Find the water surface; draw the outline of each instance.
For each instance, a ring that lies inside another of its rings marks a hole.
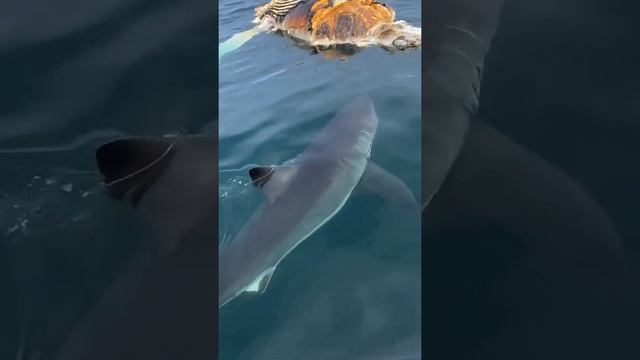
[[[401,359],[420,354],[420,262],[419,219],[398,211],[373,195],[353,196],[335,217],[298,247],[279,264],[265,294],[239,296],[220,310],[220,359]],[[219,64],[220,142],[220,239],[230,239],[264,198],[260,192],[249,184],[248,169],[256,164],[279,164],[296,156],[343,106],[357,95],[372,96],[379,119],[378,131],[372,147],[371,159],[399,177],[408,185],[416,198],[420,199],[420,73],[421,55],[419,50],[390,53],[378,47],[367,48],[341,60],[329,58],[278,34],[260,34],[237,50],[223,57]],[[221,1],[219,42],[250,27],[258,1]],[[398,18],[420,27],[420,1],[397,0],[387,2],[396,9]]]
[[[103,193],[94,160],[94,152],[98,145],[116,137],[135,134],[148,135],[181,132],[198,132],[212,126],[216,118],[215,99],[217,93],[215,48],[211,40],[216,32],[217,3],[208,1],[183,1],[177,2],[98,0],[85,3],[65,0],[53,1],[3,2],[0,19],[0,162],[0,285],[3,294],[0,303],[0,359],[48,359],[69,331],[96,301],[128,259],[132,248],[143,238],[126,208],[109,200]]]

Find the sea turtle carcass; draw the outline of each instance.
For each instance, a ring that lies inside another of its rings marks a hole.
[[[259,23],[263,30],[280,31],[292,37],[307,42],[312,46],[353,45],[360,47],[377,44],[386,48],[401,49],[421,46],[421,29],[410,25],[404,21],[395,21],[395,10],[390,6],[374,0],[275,0],[256,8],[256,14],[255,23]]]

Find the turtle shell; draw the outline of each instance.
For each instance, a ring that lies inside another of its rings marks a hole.
[[[375,1],[369,0],[349,0],[343,1],[337,4],[331,4],[329,0],[318,0],[314,6],[315,12],[312,18],[311,29],[312,30],[311,37],[316,40],[345,41],[351,39],[363,37],[369,34],[371,29],[382,23],[390,23],[394,21],[395,13],[393,9]]]
[[[290,11],[283,19],[281,24],[281,28],[285,30],[301,31],[308,32],[310,29],[311,19],[313,15],[313,7],[319,0],[309,0],[301,3]]]
[[[369,34],[370,30],[381,23],[390,23],[394,21],[395,13],[392,8],[373,0],[344,0],[339,2],[335,0],[311,0],[300,4],[289,13],[282,21],[282,28],[289,31],[305,31],[309,33],[311,41],[348,41],[352,39],[364,37]]]

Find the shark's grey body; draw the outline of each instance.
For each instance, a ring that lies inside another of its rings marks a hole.
[[[264,291],[276,266],[287,254],[335,215],[341,209],[369,167],[367,173],[375,175],[365,177],[365,183],[376,182],[389,185],[394,177],[369,162],[372,143],[377,129],[378,120],[370,99],[362,97],[355,100],[339,112],[321,132],[302,154],[284,166],[253,169],[252,178],[264,191],[267,199],[264,205],[256,212],[233,240],[219,248],[219,307],[223,305],[244,291]],[[410,198],[410,193],[404,184],[396,182],[394,198]]]
[[[423,2],[425,19],[423,19],[425,40],[423,47],[424,66],[422,96],[423,101],[422,150],[423,171],[422,180],[422,204],[424,209],[443,183],[462,147],[469,129],[471,118],[477,113],[479,105],[480,87],[485,65],[485,59],[498,26],[503,0],[433,0]]]
[[[425,244],[425,294],[429,294],[426,317],[431,319],[430,347],[424,351],[437,357],[464,357],[470,354],[478,358],[552,358],[565,354],[600,357],[603,341],[621,322],[616,318],[628,304],[630,272],[622,243],[616,229],[605,210],[582,185],[563,171],[497,131],[479,113],[479,101],[486,57],[499,23],[504,0],[433,0],[424,2],[423,84],[423,177],[423,235],[429,239]],[[496,292],[489,294],[492,304],[505,302],[505,309],[491,319],[509,319],[508,324],[500,322],[495,325],[497,335],[489,342],[484,341],[487,327],[495,328],[487,317],[477,323],[478,333],[468,333],[470,319],[494,308],[477,306],[485,301],[476,290],[467,286],[471,283],[497,283]],[[481,238],[484,247],[477,259],[479,271],[473,271],[469,257],[460,262],[458,254],[476,246]],[[496,263],[505,262],[517,259],[514,264],[494,275],[484,272],[487,262]],[[451,341],[457,342],[471,335],[464,343],[478,344],[476,348],[462,348],[452,354]],[[488,229],[497,229],[510,243],[481,236]],[[452,269],[462,269],[463,276],[451,278]],[[448,248],[454,239],[461,242],[459,250]],[[461,309],[474,309],[471,314],[460,316]],[[460,238],[460,232],[471,234],[469,241]],[[532,346],[538,350],[534,355],[524,350]],[[538,65],[517,63],[517,67]],[[509,251],[509,244],[518,250]],[[502,278],[508,272],[511,279]],[[581,322],[588,318],[589,326]]]
[[[215,358],[217,351],[217,309],[215,303],[218,274],[229,291],[245,287],[255,271],[261,272],[272,267],[301,241],[338,211],[355,187],[377,193],[397,205],[418,209],[413,194],[400,180],[367,160],[377,123],[371,100],[362,97],[343,110],[320,134],[304,153],[269,176],[269,181],[257,179],[268,197],[279,196],[264,207],[261,227],[256,230],[248,225],[247,233],[220,250],[220,272],[216,264],[218,204],[217,140],[212,135],[201,135],[166,137],[132,137],[109,142],[98,149],[96,157],[109,196],[126,202],[133,207],[137,216],[150,232],[139,245],[139,250],[126,268],[121,271],[99,301],[81,320],[57,352],[55,360],[108,359],[141,359]],[[221,293],[218,302],[224,301]],[[303,195],[296,199],[293,194]]]
[[[134,207],[136,214],[151,232],[138,246],[139,250],[125,269],[121,269],[101,298],[73,330],[57,353],[55,360],[167,359],[184,359],[216,358],[217,350],[217,312],[215,306],[217,271],[215,256],[217,229],[217,139],[210,135],[171,137],[134,137],[116,140],[100,147],[97,152],[97,162],[104,177],[107,193],[114,198],[124,200]]]
[[[537,272],[532,279],[540,281],[539,271],[558,282],[553,289],[526,284],[536,302],[551,306],[554,294],[565,295],[566,289],[579,287],[607,296],[612,293],[605,284],[615,284],[626,273],[617,267],[624,264],[615,228],[591,196],[560,171],[490,128],[475,121],[485,56],[497,26],[503,0],[424,0],[424,41],[423,134],[423,207],[438,193],[424,213],[425,235],[430,237],[425,251],[435,259],[442,259],[442,252],[433,251],[433,244],[442,240],[433,231],[487,223],[493,224],[516,236],[522,249],[529,249],[531,267]],[[98,159],[109,183],[130,175],[146,165],[128,167],[122,160],[133,154],[148,153],[159,171],[152,177],[139,173],[111,195],[138,194],[137,211],[155,230],[156,236],[144,247],[139,265],[131,268],[115,281],[102,300],[78,326],[60,352],[58,359],[141,359],[216,358],[215,333],[217,329],[214,286],[219,278],[210,255],[215,252],[217,207],[216,138],[180,138],[159,140],[165,145],[149,152],[145,139],[128,139],[132,151],[114,151],[118,146],[107,144],[105,150],[118,166],[108,170],[103,167],[106,158]],[[446,292],[457,285],[463,287],[469,301],[470,309],[478,304],[475,288],[444,280],[454,261],[460,261],[458,253],[440,268],[426,263],[425,295],[442,305],[424,308],[438,313],[443,323],[431,316],[433,327],[445,338],[436,338],[431,344],[443,344],[443,356],[451,356],[450,339],[442,324],[467,330],[468,320],[454,321],[460,312]],[[539,354],[545,354],[543,342],[566,314],[562,310],[575,308],[575,302],[570,304],[534,317],[540,336],[529,336],[531,306],[523,306],[524,332],[505,330],[495,341],[496,353],[504,355],[504,344],[514,344],[511,358],[522,358],[527,347],[518,346],[523,338],[535,339]],[[251,284],[252,276],[271,268],[280,256],[268,255],[261,265],[226,274],[230,294]],[[222,252],[233,250],[238,258],[251,255],[259,238],[247,235]],[[273,342],[287,350],[300,344],[291,344],[291,331],[283,331],[277,339],[265,336],[264,352],[251,353],[256,358],[273,348]],[[265,244],[282,256],[297,244],[294,240],[280,247],[267,238]],[[308,325],[307,311],[295,308],[301,326],[285,328],[299,330]],[[478,283],[487,283],[485,272],[479,272]],[[576,328],[566,325],[564,334],[574,332]],[[580,318],[587,319],[600,310],[591,311]],[[313,304],[316,298],[309,295],[305,304]],[[519,299],[506,299],[517,307]],[[571,279],[557,277],[571,272]],[[164,154],[170,144],[174,144],[173,150]],[[548,354],[559,354],[549,346]],[[314,338],[304,339],[312,346]],[[585,304],[585,295],[577,300]],[[483,333],[473,340],[484,339]],[[572,325],[571,318],[562,321]],[[519,276],[516,282],[525,284]]]

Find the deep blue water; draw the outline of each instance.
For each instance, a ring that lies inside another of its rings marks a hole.
[[[581,313],[591,300],[583,294],[598,288],[589,268],[581,271],[586,283],[578,286],[568,284],[560,291],[551,291],[541,279],[540,264],[533,265],[526,260],[533,252],[490,224],[443,234],[427,235],[423,259],[425,299],[423,333],[428,340],[423,345],[423,352],[437,358],[490,359],[532,358],[635,359],[639,357],[637,343],[639,317],[637,280],[640,273],[640,224],[637,220],[639,198],[640,115],[638,82],[640,78],[638,36],[637,3],[622,1],[540,0],[507,0],[502,11],[501,23],[487,58],[480,101],[483,118],[508,138],[562,171],[583,187],[600,204],[620,235],[623,252],[631,267],[636,285],[635,293],[628,294],[628,306],[616,305],[622,316],[618,319],[610,306],[594,306]],[[527,210],[522,207],[513,209],[515,214]],[[561,324],[561,319],[573,319],[569,324]],[[607,323],[598,316],[616,319]]]
[[[99,296],[128,259],[132,248],[142,237],[128,209],[103,195],[93,152],[99,144],[120,136],[135,134],[148,135],[181,132],[199,132],[214,125],[217,114],[214,100],[217,93],[214,37],[217,19],[217,3],[208,1],[138,1],[100,0],[87,2],[34,0],[26,2],[5,1],[0,7],[0,131],[0,283],[0,359],[17,359],[17,348],[22,348],[20,359],[46,359]]]
[[[389,54],[377,48],[368,48],[345,62],[326,60],[280,36],[262,34],[223,60],[220,83],[216,83],[215,37],[219,4],[206,0],[191,1],[95,0],[90,2],[33,0],[22,2],[9,0],[0,4],[0,295],[0,359],[47,359],[123,266],[141,235],[125,208],[103,196],[93,158],[96,145],[120,135],[195,132],[213,129],[218,115],[214,100],[220,84],[221,115],[228,114],[236,122],[221,121],[222,189],[230,194],[220,205],[238,218],[226,219],[221,229],[231,234],[262,198],[245,184],[248,164],[283,161],[296,154],[350,97],[365,91],[373,95],[381,122],[373,151],[374,159],[399,176],[418,194],[419,172],[412,168],[420,141],[409,134],[419,102],[408,95],[419,87],[413,65],[419,64],[420,53]],[[507,0],[502,23],[488,58],[481,101],[484,114],[498,130],[573,176],[601,203],[619,232],[630,261],[638,275],[640,226],[638,221],[640,133],[637,10],[621,1]],[[342,212],[282,263],[264,296],[234,300],[221,314],[222,356],[302,350],[361,351],[408,352],[418,343],[413,307],[420,289],[406,289],[416,273],[394,265],[416,247],[410,240],[410,219],[395,219],[378,198],[354,198]],[[522,299],[508,297],[515,292],[502,281],[519,263],[518,251],[499,233],[490,231],[434,236],[423,264],[428,277],[424,349],[435,359],[505,358],[505,346],[519,355],[546,343],[555,327],[554,319],[543,322],[528,310],[547,295],[530,283],[511,278],[513,286],[528,289],[531,297]],[[637,306],[625,314],[634,327],[609,326],[595,335],[622,341],[614,347],[603,347],[599,358],[637,358]],[[218,42],[251,25],[253,3],[221,4]],[[418,2],[393,1],[399,17],[419,25]],[[509,322],[515,304],[522,313],[519,324]],[[582,329],[580,324],[556,337],[561,341]],[[394,321],[393,335],[380,325]],[[588,339],[577,338],[581,345],[589,345]]]
[[[411,218],[372,195],[353,196],[335,217],[288,255],[277,268],[265,294],[258,296],[241,296],[220,309],[220,359],[400,359],[420,353],[420,223],[417,216]],[[275,34],[259,34],[239,49],[223,57],[220,63],[219,93],[220,113],[219,130],[220,148],[220,238],[227,239],[234,235],[263,199],[263,194],[250,185],[247,170],[255,164],[279,164],[296,156],[340,109],[359,94],[372,96],[380,124],[372,148],[371,159],[404,181],[420,200],[421,52],[415,51],[390,53],[378,47],[370,47],[342,60],[331,60],[306,48],[297,46],[291,39]],[[220,41],[253,26],[254,9],[261,1],[221,1],[220,6]],[[396,9],[398,18],[420,27],[420,1],[396,0],[387,2]]]

